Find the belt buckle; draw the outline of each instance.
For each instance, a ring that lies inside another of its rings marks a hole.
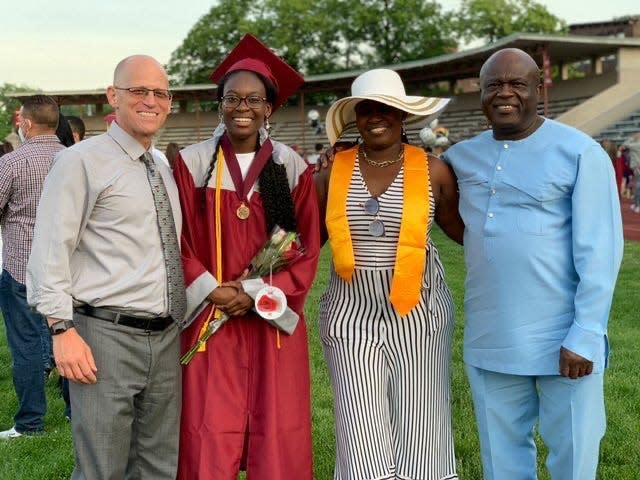
[[[115,317],[112,322],[117,325],[121,324],[120,323],[120,319],[122,315],[120,312],[113,312],[115,313]]]
[[[144,328],[145,332],[150,332],[152,331],[151,326],[154,319],[153,317],[149,317],[144,319]]]

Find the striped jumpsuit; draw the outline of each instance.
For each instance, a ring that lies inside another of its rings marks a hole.
[[[368,225],[375,217],[365,212],[363,204],[370,196],[356,161],[347,197],[347,212],[355,259],[355,268],[351,283],[346,283],[335,272],[332,265],[329,284],[320,301],[320,334],[334,392],[337,452],[334,476],[335,480],[372,480],[393,479],[430,480],[457,479],[451,425],[450,392],[450,363],[453,326],[453,303],[435,245],[429,240],[420,301],[405,317],[400,317],[394,310],[388,299],[392,278],[402,211],[403,168],[390,186],[378,199],[380,206],[377,217],[384,222],[385,236],[373,238],[368,232]],[[429,184],[430,209],[428,222],[431,228],[435,208],[432,190]]]

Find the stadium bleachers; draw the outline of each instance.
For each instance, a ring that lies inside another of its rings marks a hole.
[[[208,112],[197,115],[193,113],[173,114],[169,116],[165,125],[157,134],[153,144],[163,152],[169,142],[174,142],[183,147],[208,138],[218,123],[217,112]],[[311,152],[316,143],[328,144],[324,129],[313,126],[308,121],[301,121],[299,107],[286,107],[280,109],[271,120],[271,137],[288,145],[297,144],[306,152]],[[451,139],[454,143],[479,133],[487,128],[487,122],[482,112],[477,106],[477,97],[471,102],[454,102],[451,108],[444,111],[439,118],[439,124],[448,127]],[[619,143],[640,130],[640,110],[621,121],[600,132],[596,137],[599,140],[607,138]],[[548,117],[554,118],[569,110],[590,97],[576,97],[551,100],[548,106]],[[106,125],[90,125],[85,136],[89,137],[103,132]],[[411,143],[419,144],[419,128],[410,128],[407,133]],[[322,121],[326,114],[327,106],[309,107],[320,111]],[[344,134],[345,139],[354,140],[357,136],[357,130]],[[538,108],[539,113],[543,114],[543,107],[541,103]]]
[[[622,120],[617,122],[601,131],[594,136],[596,140],[601,141],[607,139],[619,144],[631,137],[635,133],[640,132],[640,109]]]

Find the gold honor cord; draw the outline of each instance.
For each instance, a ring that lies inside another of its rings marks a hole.
[[[221,232],[221,201],[222,179],[222,175],[224,167],[224,156],[222,150],[219,148],[216,163],[216,178],[215,207],[215,224],[216,246],[216,279],[219,285],[222,281],[222,252],[221,243],[222,239]],[[213,304],[211,310],[206,320],[203,324],[199,333],[198,339],[200,340],[208,329],[212,317],[218,319],[222,317],[222,312]],[[206,342],[203,342],[197,352],[202,352],[206,351]]]

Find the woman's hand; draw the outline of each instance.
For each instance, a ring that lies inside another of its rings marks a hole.
[[[212,303],[218,306],[223,307],[231,301],[238,294],[238,290],[235,286],[228,284],[222,284],[221,286],[217,287],[208,295],[207,299]]]
[[[237,316],[244,315],[253,307],[254,301],[244,290],[240,280],[236,280],[234,281],[226,282],[222,284],[223,289],[228,287],[235,289],[237,293],[230,301],[223,305],[219,305],[221,309],[231,316]]]

